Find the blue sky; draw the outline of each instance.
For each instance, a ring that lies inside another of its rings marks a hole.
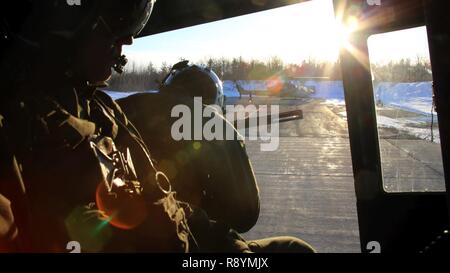
[[[163,62],[172,64],[183,58],[188,59],[195,62],[210,57],[218,58],[223,57],[228,58],[241,56],[248,60],[253,59],[266,60],[273,56],[278,56],[286,63],[299,63],[303,60],[311,58],[323,61],[333,61],[337,59],[342,39],[342,33],[335,19],[331,0],[315,0],[258,13],[234,18],[137,39],[133,45],[124,48],[125,54],[133,61],[141,65],[145,65],[150,61],[158,67]],[[415,59],[417,55],[427,57],[428,53],[425,31],[424,27],[407,31],[400,34],[387,34],[371,37],[369,46],[371,58],[374,62],[386,62],[392,59],[407,58]]]

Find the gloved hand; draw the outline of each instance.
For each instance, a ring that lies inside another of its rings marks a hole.
[[[195,208],[188,219],[188,223],[196,241],[198,249],[191,249],[190,252],[211,252],[234,253],[250,253],[251,251],[246,242],[240,235],[226,224],[209,219],[209,218],[205,211],[199,208]]]

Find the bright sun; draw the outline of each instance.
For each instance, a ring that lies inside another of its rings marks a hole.
[[[349,40],[351,33],[361,28],[357,18],[348,17],[343,20],[341,16],[336,16],[332,0],[314,0],[249,15],[232,18],[220,21],[138,39],[133,47],[125,48],[126,53],[139,63],[152,62],[158,65],[165,63],[176,63],[181,56],[196,61],[211,57],[231,59],[240,56],[247,60],[268,60],[274,56],[280,57],[285,63],[301,63],[306,60],[313,60],[333,62],[338,59],[340,48],[352,50]]]
[[[357,18],[353,17],[349,17],[346,21],[347,22],[344,22],[340,20],[336,20],[335,27],[336,38],[339,48],[347,48],[347,50],[350,45],[349,42],[350,35],[358,29],[358,22]]]

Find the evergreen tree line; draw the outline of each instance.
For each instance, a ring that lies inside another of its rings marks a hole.
[[[195,63],[211,68],[223,80],[264,80],[279,77],[283,79],[296,79],[303,78],[320,77],[332,80],[341,80],[341,70],[339,62],[322,62],[312,59],[306,60],[299,64],[284,64],[282,60],[278,57],[272,57],[268,61],[252,60],[248,61],[240,57],[230,59],[220,58],[209,58]],[[112,77],[109,81],[109,89],[120,91],[137,91],[157,89],[159,84],[170,71],[172,64],[163,63],[160,68],[156,68],[151,62],[144,66],[138,66],[136,63],[132,62],[126,66],[125,71],[121,74],[114,73]],[[388,82],[412,82],[431,81],[431,67],[429,62],[418,57],[415,62],[409,59],[402,59],[397,62],[390,62],[386,64],[373,64],[371,68],[373,77],[375,81]]]
[[[418,56],[415,62],[410,59],[402,59],[397,62],[390,62],[386,64],[382,65],[376,64],[371,67],[374,78],[375,81],[386,82],[413,82],[432,81],[431,69],[431,65],[429,61],[419,57]]]

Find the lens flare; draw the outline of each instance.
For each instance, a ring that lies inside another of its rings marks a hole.
[[[280,76],[276,75],[273,75],[267,79],[267,88],[270,94],[273,95],[278,95],[281,91],[283,89],[284,85],[283,81]]]
[[[351,34],[358,30],[359,25],[358,20],[355,16],[350,16],[345,22],[338,20],[335,25],[337,38],[339,42],[339,46],[342,48],[348,48],[350,45],[349,41]]]
[[[146,218],[148,214],[147,208],[143,197],[137,194],[117,193],[109,193],[104,183],[100,183],[96,192],[96,202],[99,209],[110,219],[109,222],[112,226],[122,229],[133,229],[142,223]]]

